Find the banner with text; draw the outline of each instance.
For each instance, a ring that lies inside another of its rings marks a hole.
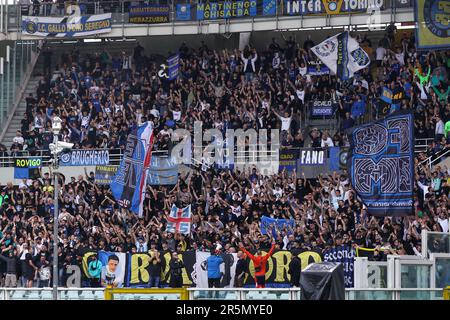
[[[109,165],[109,150],[72,150],[62,154],[60,158],[60,166],[86,166]]]
[[[366,0],[360,1],[338,0],[285,0],[283,14],[288,15],[300,15],[323,14],[329,15],[364,12],[368,12],[368,10],[383,10],[384,0]]]
[[[118,166],[96,166],[95,171],[95,183],[101,185],[110,185],[112,181],[112,178],[116,173],[118,169]]]
[[[267,16],[271,16],[276,15],[277,9],[277,0],[239,0],[237,1],[206,1],[196,4],[177,4],[175,20],[208,20],[229,19],[246,17]]]
[[[149,24],[168,23],[169,21],[170,9],[169,5],[145,4],[141,4],[139,5],[130,7],[129,18],[129,23],[138,24]]]
[[[311,118],[320,119],[327,118],[331,118],[334,114],[334,113],[337,108],[337,104],[330,100],[315,100],[310,102],[311,116]]]
[[[296,170],[298,156],[299,154],[299,149],[280,149],[279,152],[279,172],[283,171],[284,169],[289,172],[292,172],[295,168]]]
[[[42,158],[38,157],[31,157],[27,158],[14,158],[14,179],[36,179],[40,177],[40,169],[42,166]]]
[[[49,17],[27,16],[22,16],[22,34],[44,37],[82,37],[104,33],[110,33],[112,24],[111,13],[95,15],[81,16]]]
[[[346,288],[350,288],[354,287],[354,264],[355,250],[351,246],[347,245],[338,246],[327,250],[323,253],[323,257],[324,261],[335,262],[339,262],[343,264],[344,268],[344,282]]]

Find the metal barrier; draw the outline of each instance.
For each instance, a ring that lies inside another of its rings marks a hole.
[[[179,297],[180,300],[285,300],[301,300],[300,288],[266,288],[262,289],[252,288],[186,288],[175,289],[169,288],[154,289],[124,288],[116,288],[112,289],[98,288],[58,288],[58,300],[111,300],[109,295],[113,295],[114,300],[170,300]],[[351,288],[345,290],[345,300],[448,300],[450,295],[450,287],[443,289],[424,288],[380,289],[371,288],[369,289],[357,289]],[[0,300],[52,300],[52,288],[0,288]]]
[[[160,294],[179,295],[180,296],[179,300],[189,300],[189,295],[186,288],[150,288],[143,289],[133,288],[117,288],[107,287],[104,291],[104,300],[114,300],[114,296],[120,294],[127,295],[140,294],[138,295],[147,294],[149,295]]]
[[[55,3],[43,3],[34,5],[24,5],[16,4],[2,5],[4,26],[3,31],[15,31],[20,29],[21,23],[21,16],[64,16],[65,12],[65,7]],[[93,14],[112,13],[112,25],[120,25],[129,24],[129,16],[131,1],[118,0],[116,1],[77,1],[76,4],[80,6],[80,13],[89,15]],[[300,19],[307,16],[321,16],[332,17],[325,12],[317,14],[309,13],[305,15],[301,14],[290,14],[285,11],[285,0],[277,0],[277,8],[274,14],[270,16],[257,15],[228,18],[204,20],[199,21],[229,20],[244,19],[267,18],[292,17],[294,16]],[[196,11],[196,5],[207,1],[170,0],[166,1],[161,1],[158,2],[162,5],[169,5],[169,21],[172,23],[182,20],[176,20],[177,8],[177,4],[191,5],[191,11]],[[391,22],[395,22],[395,15],[414,8],[412,4],[408,7],[403,4],[401,8],[397,8],[397,1],[391,0],[384,0],[384,4],[380,11],[385,11],[390,10]],[[340,12],[339,17],[346,16],[350,18],[355,15],[369,15],[368,11],[354,11],[350,12]],[[134,1],[133,6],[140,3],[144,4],[149,1]],[[261,5],[259,4],[258,11],[262,11]],[[197,21],[191,18],[186,21]]]

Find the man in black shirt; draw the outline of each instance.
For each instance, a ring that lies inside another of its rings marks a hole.
[[[151,248],[149,252],[150,257],[149,260],[149,286],[150,288],[155,287],[159,287],[162,264],[160,256],[160,252],[156,250],[156,244],[157,243],[153,242],[151,244]]]
[[[294,287],[300,287],[299,281],[300,283],[301,265],[301,261],[297,255],[292,254],[291,256],[291,260],[289,264],[289,273],[291,276],[291,285]]]
[[[247,273],[247,268],[245,260],[245,257],[242,251],[238,251],[237,255],[238,259],[236,266],[235,272],[234,287],[238,288],[243,287],[244,278],[246,273]]]
[[[172,259],[171,259],[169,264],[170,268],[170,273],[171,277],[170,282],[170,287],[175,288],[181,288],[183,285],[182,270],[184,267],[184,262],[179,259],[178,254],[177,252],[173,252],[172,255]]]

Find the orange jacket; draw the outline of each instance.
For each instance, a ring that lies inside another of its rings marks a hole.
[[[262,256],[255,256],[253,255],[244,248],[243,247],[239,248],[253,261],[255,269],[255,275],[256,276],[261,276],[265,275],[266,271],[266,263],[267,261],[273,253],[273,252],[275,248],[275,244],[273,244],[270,250],[266,255]],[[256,271],[257,267],[261,267],[259,271]]]

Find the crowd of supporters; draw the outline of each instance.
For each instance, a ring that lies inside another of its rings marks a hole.
[[[450,110],[448,81],[450,62],[450,53],[443,51],[416,52],[412,36],[389,30],[380,42],[374,45],[367,37],[356,36],[372,60],[371,66],[361,71],[350,81],[343,82],[333,75],[310,75],[307,67],[316,59],[310,49],[315,44],[310,38],[300,44],[291,37],[282,41],[274,39],[264,48],[256,49],[248,45],[244,50],[214,50],[204,43],[198,48],[190,48],[185,42],[180,45],[180,74],[175,82],[160,77],[160,63],[138,44],[133,51],[112,55],[106,50],[82,55],[76,48],[57,57],[48,46],[43,50],[44,74],[34,94],[26,98],[27,110],[10,150],[2,149],[3,155],[17,155],[25,149],[32,155],[39,150],[47,150],[52,139],[51,120],[56,114],[64,121],[59,140],[75,143],[74,148],[124,149],[130,129],[146,121],[153,121],[156,132],[155,150],[171,150],[173,129],[184,128],[193,131],[194,121],[202,121],[203,129],[281,129],[281,147],[313,147],[348,146],[345,129],[381,116],[386,105],[379,99],[384,86],[403,93],[398,106],[389,106],[390,110],[413,109],[415,116],[416,138],[432,138],[428,152],[417,154],[415,213],[409,217],[379,218],[369,215],[352,190],[346,170],[308,180],[294,171],[265,176],[256,168],[248,168],[243,171],[194,167],[173,186],[147,186],[143,218],[120,208],[108,187],[96,184],[93,174],[71,178],[71,182],[62,182],[59,197],[59,266],[61,275],[69,265],[81,263],[80,249],[86,248],[120,252],[147,252],[150,248],[180,252],[191,249],[210,250],[220,245],[224,252],[238,252],[240,247],[269,250],[273,240],[278,249],[321,252],[327,248],[343,244],[376,249],[371,259],[383,261],[388,254],[421,256],[421,230],[448,232],[450,171],[446,166],[430,168],[421,161],[441,150],[445,151],[450,143]],[[2,285],[14,286],[13,275],[20,276],[19,286],[47,286],[51,281],[52,234],[54,202],[52,175],[44,174],[40,179],[23,181],[16,185],[11,182],[0,188],[0,240]],[[336,111],[339,129],[334,132],[301,125],[308,102],[316,100],[333,100],[338,106]],[[165,232],[167,216],[173,203],[180,208],[192,204],[192,231],[190,236]],[[262,216],[295,220],[295,228],[277,231],[274,238],[261,234],[260,221]]]

